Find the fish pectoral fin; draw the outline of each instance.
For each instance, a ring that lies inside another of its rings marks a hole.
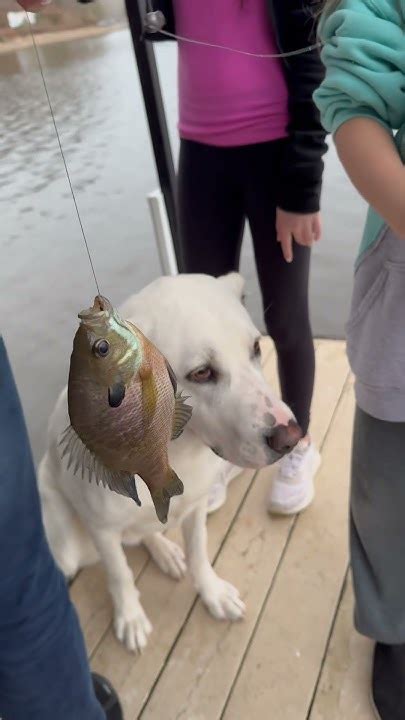
[[[140,507],[142,505],[138,495],[135,477],[134,475],[124,472],[115,471],[111,471],[105,468],[105,483],[112,491],[130,498]]]
[[[192,414],[192,407],[186,404],[186,400],[190,397],[182,395],[182,390],[176,394],[175,401],[175,406],[171,440],[177,439],[182,433],[187,423],[190,419]]]
[[[175,472],[169,467],[167,478],[168,481],[166,486],[162,488],[161,487],[150,493],[153,501],[158,519],[163,523],[167,522],[168,515],[170,504],[170,499],[171,497],[183,494],[184,490],[184,486],[182,482]]]
[[[134,500],[139,507],[141,504],[138,494],[134,475],[124,471],[114,471],[107,468],[97,456],[88,448],[84,444],[71,425],[62,434],[59,444],[62,450],[62,459],[67,456],[68,460],[67,469],[69,470],[73,465],[73,474],[76,474],[80,469],[83,480],[86,475],[91,483],[94,475],[96,483],[102,485],[119,494],[130,498]]]
[[[122,403],[124,399],[126,390],[125,385],[123,382],[118,381],[108,388],[108,400],[110,407],[115,408],[119,407]]]

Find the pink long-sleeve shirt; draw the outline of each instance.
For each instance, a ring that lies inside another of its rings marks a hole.
[[[182,138],[217,146],[236,146],[265,142],[287,136],[288,112],[288,93],[281,60],[249,57],[224,50],[196,45],[179,41],[179,131]],[[186,37],[236,48],[249,52],[273,54],[278,52],[266,5],[266,0],[174,0],[177,33]]]

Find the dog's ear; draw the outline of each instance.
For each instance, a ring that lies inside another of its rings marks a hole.
[[[225,285],[227,289],[229,289],[230,293],[234,295],[242,301],[244,297],[245,280],[238,272],[232,272],[228,274],[220,277],[219,276],[218,281]]]

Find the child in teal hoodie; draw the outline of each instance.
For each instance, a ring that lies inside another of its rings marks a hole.
[[[357,260],[351,314],[347,328],[348,354],[356,380],[356,413],[353,440],[351,507],[351,556],[356,602],[355,620],[358,631],[376,640],[371,691],[380,720],[405,720],[405,165],[405,0],[328,0],[320,26],[326,75],[314,98],[321,112],[323,124],[333,135],[340,158],[354,185],[371,206]]]

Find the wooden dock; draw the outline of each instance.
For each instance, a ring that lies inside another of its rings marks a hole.
[[[319,341],[317,345],[317,374],[311,434],[322,451],[323,462],[316,480],[316,498],[312,507],[297,517],[271,519],[266,512],[265,500],[274,468],[244,472],[231,484],[227,504],[208,519],[210,557],[219,573],[237,586],[248,608],[245,621],[234,624],[217,622],[210,617],[195,595],[188,578],[177,583],[161,574],[142,547],[128,553],[144,607],[155,629],[142,656],[132,656],[116,641],[111,627],[112,611],[103,571],[98,565],[80,573],[71,590],[81,620],[93,668],[110,678],[122,698],[126,720],[313,720],[375,720],[367,697],[372,644],[356,634],[352,626],[353,597],[348,569],[347,527],[351,429],[354,405],[353,388],[343,342]],[[266,340],[263,354],[266,377],[273,386],[277,385],[275,358],[271,344]],[[180,541],[180,532],[170,536]]]

